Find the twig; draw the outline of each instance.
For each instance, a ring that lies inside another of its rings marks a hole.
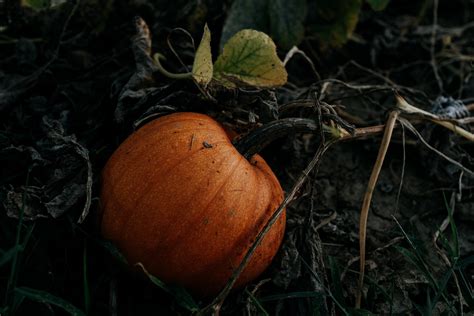
[[[443,91],[443,83],[439,74],[438,68],[436,62],[435,50],[436,38],[436,32],[438,25],[437,26],[438,16],[438,6],[439,0],[434,0],[433,3],[433,23],[431,37],[431,45],[430,49],[431,61],[431,65],[441,94]]]
[[[435,123],[442,126],[467,139],[474,142],[474,135],[468,131],[454,124],[452,120],[446,120],[442,119],[438,116],[426,111],[425,111],[410,104],[402,97],[396,93],[397,104],[397,108],[404,112],[408,114],[414,114],[419,116],[422,118],[430,120]]]
[[[403,151],[402,168],[400,178],[400,182],[397,194],[395,205],[395,214],[398,214],[399,210],[399,203],[402,190],[403,186],[405,173],[406,157],[406,145],[405,128],[403,124],[402,125],[402,147]]]
[[[376,161],[371,174],[363,202],[360,218],[359,234],[360,254],[360,267],[359,284],[356,299],[356,308],[360,308],[361,304],[363,284],[364,283],[365,265],[366,238],[367,220],[372,197],[384,159],[386,155],[396,121],[400,111],[394,110],[390,114],[386,124],[383,138],[381,143]]]
[[[338,214],[337,213],[335,210],[332,214],[325,218],[321,220],[321,222],[315,227],[315,231],[318,231],[321,227],[325,226],[335,219],[336,219]]]
[[[285,57],[283,63],[286,67],[286,65],[291,58],[296,54],[300,54],[309,64],[311,67],[311,68],[317,79],[317,80],[321,80],[321,77],[317,71],[315,66],[313,62],[307,55],[307,54],[296,46],[293,46],[288,52]]]
[[[188,66],[183,62],[179,55],[174,48],[171,42],[171,37],[174,31],[179,31],[183,33],[190,39],[190,40],[195,53],[196,50],[194,40],[192,36],[188,31],[183,28],[178,27],[171,30],[167,38],[167,43],[169,48],[174,55],[183,67],[189,72]]]
[[[398,121],[406,127],[414,134],[415,134],[422,143],[431,150],[437,154],[450,162],[458,167],[462,170],[471,175],[474,175],[474,171],[471,170],[463,166],[462,164],[455,160],[449,157],[435,148],[429,144],[415,128],[407,119],[399,117]]]
[[[379,252],[388,248],[396,244],[404,239],[404,237],[398,236],[389,241],[388,243],[374,250],[371,254],[376,254],[374,253]],[[341,274],[340,279],[341,283],[343,281],[350,267],[353,263],[359,261],[361,256],[357,256],[352,258],[347,262],[345,267]]]

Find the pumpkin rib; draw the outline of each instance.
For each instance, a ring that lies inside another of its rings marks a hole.
[[[142,152],[150,152],[150,146],[156,146],[156,144],[160,138],[168,139],[165,137],[167,133],[159,133],[159,134],[148,137],[145,142],[141,143],[139,147],[129,153],[127,153],[128,159],[132,161],[140,158],[144,160],[148,159],[154,156],[153,152],[148,156],[142,156]],[[122,173],[119,177],[115,182],[120,183],[122,179],[120,177],[125,177],[125,173]],[[227,140],[223,140],[221,141],[213,142],[213,144],[227,143]],[[183,130],[177,129],[178,133],[177,134],[169,133],[172,135],[183,134]],[[206,129],[204,130],[214,131],[217,129],[213,128],[211,129]],[[198,148],[193,150],[199,150],[203,148]],[[203,131],[200,128],[199,131]],[[192,147],[190,151],[193,149]],[[138,135],[133,135],[136,136]]]
[[[137,200],[135,205],[133,207],[129,208],[129,212],[128,216],[122,216],[125,218],[124,223],[130,223],[130,218],[133,217],[134,213],[136,209],[140,209],[142,203],[146,201],[143,197],[146,194],[142,194]],[[151,182],[147,184],[147,188],[152,188],[156,185],[156,181],[162,181],[162,174],[171,172],[171,169],[163,169],[163,173],[156,174],[152,177],[158,180]],[[204,149],[198,149],[184,159],[180,161],[172,167],[174,169],[186,162],[195,154],[199,153]],[[127,232],[126,230],[130,228],[130,224],[122,224],[122,228],[118,236],[126,236]],[[148,189],[147,195],[152,190]],[[199,188],[195,191],[199,192]],[[203,181],[207,181],[204,178]],[[225,158],[221,159],[224,160]]]
[[[135,205],[133,208],[129,208],[129,214],[122,216],[125,220],[123,222],[121,231],[116,235],[121,239],[127,239],[130,235],[134,236],[136,232],[135,223],[130,221],[130,218],[133,218],[134,213],[136,209],[143,209],[144,206],[141,203],[147,201],[141,197],[139,198],[140,204]],[[189,199],[182,204],[189,204],[189,201],[193,199],[201,189],[203,186],[202,184],[196,186],[196,189],[194,193],[190,195]],[[231,150],[236,150],[232,147],[225,147],[221,150],[227,152]],[[157,251],[150,246],[148,251],[153,252]],[[205,183],[208,179],[203,178],[201,183]],[[157,227],[151,230],[156,232]],[[224,156],[221,160],[222,161],[226,160]],[[155,175],[152,177],[158,179]],[[201,152],[201,150],[197,150],[197,152]],[[163,179],[159,180],[163,182]]]
[[[156,181],[160,181],[160,177],[165,173],[169,173],[170,172],[174,169],[178,167],[182,164],[187,162],[191,159],[202,150],[204,148],[200,148],[193,151],[187,156],[183,159],[180,160],[176,163],[170,166],[166,167],[162,167],[162,172],[152,175],[159,180]],[[150,187],[153,187],[156,183],[151,181],[146,184],[146,185],[143,189],[144,191],[142,195],[142,196],[145,195],[150,192],[149,191]],[[135,204],[133,208],[137,208],[139,205]],[[137,202],[142,201],[142,198],[140,197]]]
[[[174,117],[174,116],[178,116],[180,114],[190,113],[192,112],[177,112],[179,113],[175,113],[162,117],[167,119],[159,122],[155,122],[159,120],[154,120],[150,122],[151,123],[156,123],[149,126],[148,126],[151,132],[152,131],[156,129],[160,129],[170,124],[180,122],[194,122],[198,120],[206,123],[207,124],[211,124],[222,129],[222,127],[215,121],[209,117],[201,114],[200,115],[196,115],[192,118],[188,118],[182,119],[183,118]],[[147,123],[137,130],[135,131],[138,131],[146,127],[149,123]],[[175,119],[173,120],[172,121],[172,116]],[[197,114],[198,113],[191,113],[193,114]],[[201,126],[203,125],[198,125]]]
[[[230,267],[240,262],[240,258],[244,256],[245,252],[245,247],[250,242],[255,239],[256,235],[249,237],[248,233],[244,232],[233,238],[233,243],[228,245],[230,250],[226,253],[220,255],[218,261],[207,265],[202,266],[191,274],[185,275],[190,278],[198,278],[202,273],[206,274],[223,264],[226,266]],[[196,233],[187,235],[185,235],[183,240],[182,235],[175,237],[180,240],[180,244],[191,244],[188,242],[194,240]],[[232,173],[227,176],[226,181],[221,187],[225,186],[232,177],[239,166],[237,165]],[[218,213],[219,218],[223,218],[225,215],[222,214],[223,208],[215,209]],[[246,218],[255,228],[255,224],[252,217],[247,216]],[[238,164],[243,163],[249,163],[241,155]],[[221,190],[219,189],[212,199],[208,204],[210,206]],[[159,259],[158,251],[155,251],[153,261]],[[259,198],[258,194],[253,194],[255,200],[251,204],[255,204],[254,202]],[[197,233],[202,224],[192,230]],[[238,246],[238,255],[235,255],[235,246]],[[215,213],[208,213],[209,217],[214,217]],[[203,211],[204,212],[208,212],[208,207],[207,205]],[[253,177],[256,181],[260,182],[260,179]],[[269,193],[266,199],[267,200],[271,198]],[[231,269],[227,278],[230,276],[233,269]],[[253,165],[248,167],[253,171]],[[230,258],[232,259],[230,261],[226,260]],[[262,203],[262,208],[263,206],[265,203]],[[242,217],[238,218],[242,220]]]
[[[244,256],[249,245],[251,245],[257,236],[260,230],[266,222],[265,220],[271,215],[274,210],[272,209],[269,211],[265,204],[275,196],[267,189],[266,196],[260,203],[261,213],[265,215],[259,217],[263,219],[259,222],[254,221],[255,216],[246,216],[247,222],[254,228],[249,230],[256,233],[249,234],[246,230],[233,238],[233,243],[228,245],[230,250],[226,253],[221,255],[219,261],[215,261],[201,268],[196,274],[208,272],[223,266],[230,267],[222,281],[224,287],[226,280],[229,279],[232,273],[237,267]],[[283,234],[275,234],[272,230],[264,239],[257,249],[247,268],[241,274],[235,285],[238,286],[246,283],[260,274],[268,264],[264,264],[265,267],[257,269],[252,268],[255,262],[261,261],[269,263],[275,254],[269,256],[264,254],[264,250],[274,242],[278,244],[282,241]],[[269,179],[261,179],[258,177],[254,177],[257,182],[256,186],[259,186],[263,180],[267,181]],[[260,198],[259,194],[253,194],[254,198],[253,205]],[[251,169],[259,169],[253,166],[250,166]],[[222,288],[215,288],[216,292]],[[187,239],[192,239],[189,235]]]
[[[233,168],[229,174],[224,177],[224,181],[220,184],[218,188],[215,192],[210,200],[203,209],[199,211],[204,214],[209,206],[221,191],[221,188],[225,186],[233,174],[237,169],[238,164],[239,166],[240,160],[239,160],[234,164]],[[176,239],[171,242],[168,241],[170,240],[164,240],[163,243],[169,243],[173,244],[173,242],[181,238],[183,227],[184,229],[185,223],[187,227],[190,224],[183,221],[179,227],[175,227],[175,231],[181,232],[176,235]],[[154,253],[155,252],[159,251],[159,247],[158,249],[154,249]],[[200,214],[191,214],[194,215],[202,215]],[[231,150],[234,148],[228,148]],[[202,179],[205,181],[208,179]],[[199,187],[198,185],[198,189],[199,191]],[[193,196],[194,194],[190,195]]]
[[[125,229],[127,225],[123,224],[128,222],[130,217],[134,215],[134,210],[138,207],[137,203],[141,201],[143,194],[136,198],[134,206],[129,208],[123,207],[117,199],[115,199],[115,203],[119,205],[115,205],[117,209],[121,209],[125,211],[129,210],[128,215],[123,213],[121,219],[123,219],[122,223],[118,224],[123,228],[120,233],[119,236],[124,233],[123,229]],[[115,179],[116,185],[111,184],[109,190],[111,190],[111,198],[116,197],[121,195],[117,193],[116,187],[119,187],[122,179],[127,179],[128,174],[124,172],[119,174],[118,179]],[[181,164],[187,161],[185,159],[191,159],[194,154],[199,153],[200,149],[197,149],[188,156],[183,160],[181,160],[173,166]],[[146,184],[145,190],[148,191],[148,188],[151,187],[154,182]],[[168,172],[168,169],[163,169],[163,173]],[[157,175],[161,177],[161,174]]]
[[[128,178],[126,177],[129,176],[126,172],[121,172],[115,181],[116,185],[119,186],[124,178]],[[142,151],[148,151],[147,144],[146,142],[143,147],[144,148],[139,148],[133,151],[134,152],[136,156],[142,156]],[[181,163],[183,161],[181,161],[176,164],[162,169],[164,172],[168,172],[168,170],[173,168],[177,165]],[[213,145],[218,145],[224,143],[228,143],[227,139],[222,141],[212,142]],[[194,149],[193,153],[190,154],[194,155],[195,152],[199,152],[199,150],[203,150],[203,148],[196,148],[198,149]],[[150,137],[149,142],[153,142],[157,141],[153,138],[155,137]],[[150,157],[146,156],[142,158],[144,159],[148,159]],[[134,160],[135,157],[130,157],[129,156],[130,160]],[[214,129],[204,129],[207,130],[216,130]],[[183,130],[179,130],[180,134]],[[164,137],[161,133],[160,137]],[[149,155],[153,157],[153,154]],[[160,176],[162,175],[157,175]]]
[[[269,216],[260,216],[259,219],[263,218],[260,222],[256,221],[255,213],[258,213],[258,207],[252,208],[255,212],[250,216],[244,217],[249,220],[244,224],[252,224],[253,228],[256,232],[252,238],[247,232],[242,232],[236,240],[233,246],[240,246],[237,248],[245,248],[246,244],[252,243],[258,234],[259,228],[260,230],[265,222],[264,218]],[[258,193],[253,195],[253,200],[251,205],[256,205],[259,200],[262,205],[262,209],[265,209],[264,205],[268,203],[265,203],[272,198],[272,194],[270,192],[266,192],[266,196],[262,197],[260,190]],[[261,170],[257,167],[250,164],[249,168],[254,174],[253,179],[255,179],[256,183],[255,187],[260,188],[263,181],[268,182],[267,178],[263,179],[260,177],[256,176],[257,171]],[[241,159],[240,161],[244,160],[244,163],[250,163],[241,155]],[[245,253],[246,252],[242,252],[241,254],[242,258]],[[264,214],[268,214],[266,211]],[[236,247],[231,247],[234,249]]]

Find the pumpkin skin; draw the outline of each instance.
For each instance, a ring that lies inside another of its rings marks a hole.
[[[168,283],[181,285],[202,296],[214,295],[223,288],[262,228],[285,197],[276,177],[263,159],[256,154],[249,162],[235,149],[225,131],[216,121],[206,115],[194,113],[175,113],[151,121],[127,138],[112,155],[103,171],[101,194],[101,229],[104,237],[114,242],[132,265],[141,262],[149,272]],[[285,227],[285,213],[283,212],[254,253],[251,260],[238,279],[235,286],[241,286],[253,280],[267,268],[281,244]]]

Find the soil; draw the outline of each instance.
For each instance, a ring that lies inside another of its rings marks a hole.
[[[215,39],[219,39],[229,2],[205,1],[207,12],[199,15],[199,2],[176,1],[173,7],[162,2],[103,0],[65,3],[53,9],[35,11],[12,2],[6,6],[0,40],[0,248],[0,296],[5,299],[0,315],[14,309],[18,315],[62,313],[62,308],[52,303],[42,304],[10,294],[13,274],[16,288],[33,288],[57,296],[91,315],[189,314],[177,298],[119,262],[114,248],[100,237],[97,222],[101,169],[114,150],[140,123],[170,112],[191,111],[209,114],[241,134],[281,117],[306,117],[319,119],[317,108],[332,105],[341,118],[358,128],[384,124],[396,102],[394,90],[419,108],[433,112],[440,97],[448,98],[443,104],[462,102],[449,119],[466,119],[462,127],[471,132],[474,104],[474,4],[470,1],[440,1],[437,13],[437,26],[433,22],[433,2],[392,1],[386,9],[377,13],[364,5],[353,37],[342,47],[322,49],[318,42],[307,38],[299,46],[309,58],[296,54],[286,66],[290,83],[279,89],[244,88],[229,90],[216,86],[209,89],[210,99],[191,82],[166,78],[139,56],[136,50],[137,32],[135,16],[141,16],[151,29],[152,51],[167,55],[167,67],[178,73],[185,71],[167,45],[168,38],[186,66],[192,64],[194,53],[187,34],[174,28],[181,27],[198,40],[205,20]],[[406,128],[397,124],[374,192],[367,228],[366,274],[362,309],[354,309],[359,277],[359,219],[364,196],[382,139],[382,133],[336,143],[330,148],[287,209],[287,229],[283,245],[269,269],[251,285],[231,292],[221,309],[221,314],[369,314],[466,314],[474,312],[472,289],[474,274],[474,174],[473,142],[431,122],[412,117],[408,118],[431,146],[463,165],[467,172],[436,153]],[[313,157],[322,139],[318,135],[292,134],[269,145],[262,153],[288,193]],[[18,243],[17,229],[20,243],[27,241],[15,264],[5,253]],[[201,308],[210,302],[196,298]],[[213,52],[218,53],[218,43],[213,43]],[[313,63],[317,73],[312,72],[308,59]]]

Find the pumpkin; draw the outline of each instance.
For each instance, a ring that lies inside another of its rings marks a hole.
[[[276,177],[268,165],[258,154],[247,160],[239,153],[220,124],[208,116],[195,113],[176,113],[161,117],[146,124],[126,139],[113,154],[103,170],[101,194],[101,229],[104,237],[114,242],[127,259],[130,264],[142,263],[148,272],[169,283],[183,286],[200,295],[206,296],[216,293],[223,288],[262,228],[283,200],[283,191]],[[251,260],[239,277],[235,286],[242,286],[259,276],[268,266],[281,244],[285,227],[285,213],[283,212],[254,253]]]

